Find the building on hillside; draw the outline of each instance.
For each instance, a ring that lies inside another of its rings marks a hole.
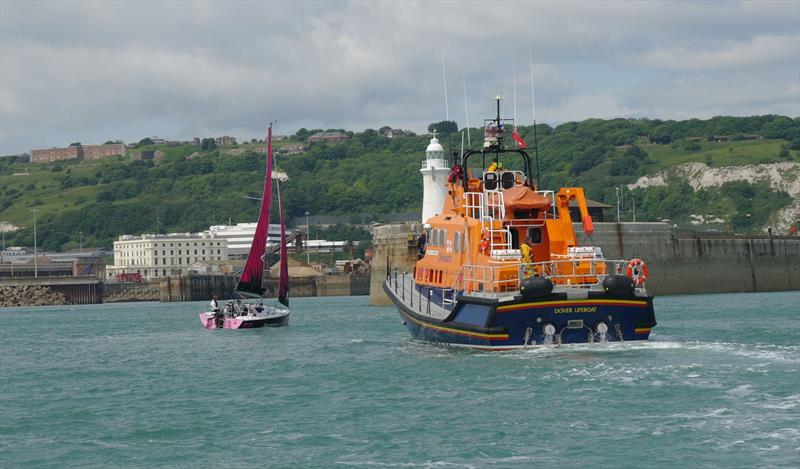
[[[218,146],[225,146],[236,145],[238,140],[234,137],[232,137],[226,135],[219,137],[218,136],[215,140]]]
[[[276,149],[276,153],[281,154],[302,154],[305,150],[305,145],[286,145]]]
[[[152,279],[170,276],[180,276],[189,273],[192,265],[198,262],[215,261],[223,261],[228,259],[228,244],[226,239],[218,238],[208,233],[199,234],[183,233],[174,233],[163,235],[144,234],[136,236],[132,235],[124,235],[114,242],[114,264],[106,267],[107,280],[115,280],[123,274],[138,274],[144,279]]]
[[[288,139],[288,136],[286,135],[273,135],[273,141],[279,141]]]
[[[336,142],[343,141],[348,139],[347,135],[339,132],[318,132],[307,138],[309,143],[324,142]]]
[[[64,160],[75,159],[79,159],[79,147],[75,146],[71,146],[65,148],[35,149],[31,151],[31,163],[45,163]]]
[[[155,150],[144,150],[142,151],[133,153],[131,157],[132,161],[158,161],[162,159],[164,155],[163,151]]]
[[[591,217],[593,222],[604,222],[604,215],[603,211],[614,206],[589,199],[586,199],[587,207],[589,214]],[[570,215],[573,221],[578,222],[582,220],[577,202],[573,200],[569,203],[570,211]]]
[[[126,148],[124,144],[120,143],[115,144],[93,145],[79,145],[62,148],[57,148],[34,150],[31,151],[31,157],[30,161],[33,163],[46,163],[55,161],[75,159],[81,159],[94,160],[117,155],[126,156]]]
[[[386,137],[391,139],[394,138],[398,138],[406,136],[414,135],[414,133],[409,130],[397,129],[388,129],[385,134]]]

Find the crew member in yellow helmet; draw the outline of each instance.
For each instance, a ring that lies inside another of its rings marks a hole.
[[[490,165],[487,170],[487,172],[492,172],[503,169],[501,164],[496,160],[490,164]]]
[[[526,241],[520,244],[520,251],[522,256],[521,263],[526,264],[523,268],[523,276],[526,278],[536,275],[536,268],[532,265],[533,261],[532,254],[532,250],[530,245],[530,241],[529,237]]]

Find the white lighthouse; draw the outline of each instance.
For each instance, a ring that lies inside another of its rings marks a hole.
[[[447,191],[446,180],[450,170],[447,160],[445,158],[443,146],[439,143],[434,130],[434,135],[429,144],[426,150],[426,159],[422,163],[421,171],[423,178],[423,189],[422,222],[426,223],[428,219],[442,212]]]

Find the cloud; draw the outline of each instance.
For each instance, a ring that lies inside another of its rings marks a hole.
[[[536,61],[536,94],[538,118],[551,123],[593,117],[639,116],[705,116],[714,111],[739,115],[755,112],[798,114],[800,59],[797,51],[800,2],[530,2],[465,3],[461,2],[156,2],[30,2],[0,1],[0,155],[77,141],[96,142],[120,138],[131,142],[152,134],[174,139],[227,134],[244,137],[262,136],[265,122],[278,119],[280,132],[289,133],[300,127],[364,129],[390,125],[422,130],[445,116],[440,59],[443,48],[447,61],[450,116],[464,125],[462,74],[467,84],[471,125],[494,114],[491,99],[498,92],[505,95],[504,111],[511,114],[512,79],[516,76],[519,119],[525,124],[530,115],[528,47],[533,44]]]
[[[796,64],[800,53],[800,35],[758,35],[747,41],[729,41],[725,44],[714,48],[706,48],[702,49],[685,47],[657,48],[646,53],[642,59],[643,64],[651,67],[678,70],[712,70],[756,67],[777,64]]]
[[[629,117],[637,114],[639,110],[627,107],[621,103],[618,98],[607,94],[583,94],[571,96],[563,103],[555,107],[548,107],[541,110],[539,114],[543,118],[549,122],[562,123],[568,121],[578,121],[593,118],[606,118]]]

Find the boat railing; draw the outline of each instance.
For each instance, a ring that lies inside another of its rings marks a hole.
[[[615,260],[587,257],[585,258],[555,259],[547,261],[528,263],[517,263],[510,265],[498,266],[464,265],[453,287],[456,291],[473,296],[497,296],[519,291],[521,279],[539,276],[549,279],[557,290],[601,290],[603,281],[609,274],[625,275],[628,260]],[[636,291],[642,293],[646,291],[643,284],[637,286]]]
[[[483,221],[484,215],[484,195],[480,192],[464,192],[464,206],[467,216],[471,218]]]
[[[447,160],[441,159],[431,158],[433,159],[427,159],[423,161],[422,160],[421,169],[438,169],[445,168],[445,169],[449,168],[449,164]]]
[[[503,292],[514,291],[519,289],[519,279],[515,269],[507,267],[491,266],[484,266],[467,264],[463,266],[460,273],[457,278],[453,288],[455,291],[476,296],[494,296]]]
[[[535,193],[551,199],[551,211],[548,211],[545,215],[546,218],[558,218],[556,209],[555,192],[550,190],[540,190]]]
[[[434,289],[429,288],[425,289],[418,288],[413,276],[408,272],[399,272],[397,268],[387,271],[386,283],[393,290],[395,295],[411,308],[412,310],[442,319],[448,316],[455,304],[457,292],[451,288],[440,289],[441,295],[438,294],[434,295]]]

